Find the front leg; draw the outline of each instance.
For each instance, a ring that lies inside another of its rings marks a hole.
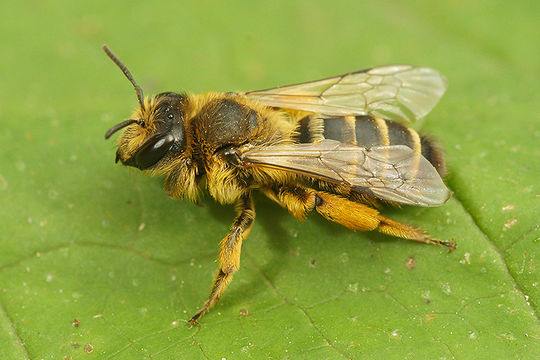
[[[219,267],[214,278],[209,297],[205,302],[203,306],[189,321],[191,324],[195,324],[208,310],[216,304],[232,280],[233,275],[238,269],[240,265],[240,259],[242,240],[248,236],[255,216],[254,204],[250,192],[240,198],[237,203],[237,210],[238,214],[231,228],[231,232],[221,241],[218,259],[219,261]]]

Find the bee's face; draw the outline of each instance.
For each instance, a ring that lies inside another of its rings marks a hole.
[[[118,149],[116,155],[116,162],[121,161],[122,164],[135,167],[142,170],[157,170],[164,167],[168,161],[178,157],[184,152],[186,143],[184,124],[184,108],[187,97],[171,92],[167,92],[155,96],[133,115],[132,119],[141,119],[132,121],[118,140]],[[115,131],[122,123],[108,131],[108,135]]]

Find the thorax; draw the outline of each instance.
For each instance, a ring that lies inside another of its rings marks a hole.
[[[211,195],[221,203],[232,203],[245,192],[259,185],[259,181],[264,181],[250,170],[230,164],[220,155],[220,151],[227,148],[239,148],[245,145],[258,146],[288,140],[294,128],[289,119],[278,111],[262,105],[255,101],[232,94],[214,93],[196,95],[191,99],[192,109],[188,116],[192,155],[193,159],[204,172],[206,176],[206,184]]]

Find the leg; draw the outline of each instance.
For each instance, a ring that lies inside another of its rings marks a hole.
[[[221,241],[218,259],[219,261],[219,267],[214,278],[209,297],[205,302],[203,306],[188,322],[194,324],[212,307],[216,304],[232,280],[233,275],[238,269],[240,265],[240,259],[242,240],[248,236],[255,216],[254,205],[250,194],[248,193],[240,198],[237,204],[238,215],[231,227],[231,232]]]
[[[443,245],[453,249],[456,245],[452,242],[447,242],[435,239],[426,234],[420,229],[414,228],[390,219],[379,214],[377,210],[366,205],[351,201],[341,196],[311,189],[298,184],[292,185],[285,185],[278,188],[266,189],[263,190],[267,196],[289,210],[293,216],[300,220],[304,219],[308,212],[314,209],[320,214],[327,219],[340,224],[352,230],[365,231],[377,230],[382,233],[403,238],[420,242]]]

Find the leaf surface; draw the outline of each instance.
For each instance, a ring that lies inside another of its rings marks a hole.
[[[0,144],[0,359],[57,359],[61,358],[148,359],[195,358],[218,359],[353,358],[357,359],[476,358],[533,358],[540,352],[539,287],[540,140],[538,43],[540,39],[533,2],[436,2],[352,4],[348,2],[257,2],[191,3],[109,2],[75,3],[58,0],[45,3],[21,2],[0,5],[2,13],[20,14],[5,18],[0,25],[2,80],[0,91]],[[166,198],[159,180],[114,165],[114,143],[102,140],[106,129],[127,117],[136,103],[132,87],[100,50],[106,42],[129,68],[147,95],[163,91],[249,90],[305,81],[381,64],[408,63],[436,68],[449,79],[449,91],[425,121],[421,130],[439,138],[446,151],[450,172],[446,182],[455,195],[444,207],[387,209],[385,215],[422,228],[440,239],[454,239],[459,246],[454,252],[370,233],[354,233],[313,215],[301,224],[263,196],[256,196],[257,220],[242,252],[242,268],[217,306],[203,318],[201,326],[191,328],[185,323],[206,298],[216,265],[217,248],[235,216],[232,206],[219,206],[207,197],[200,207]]]

